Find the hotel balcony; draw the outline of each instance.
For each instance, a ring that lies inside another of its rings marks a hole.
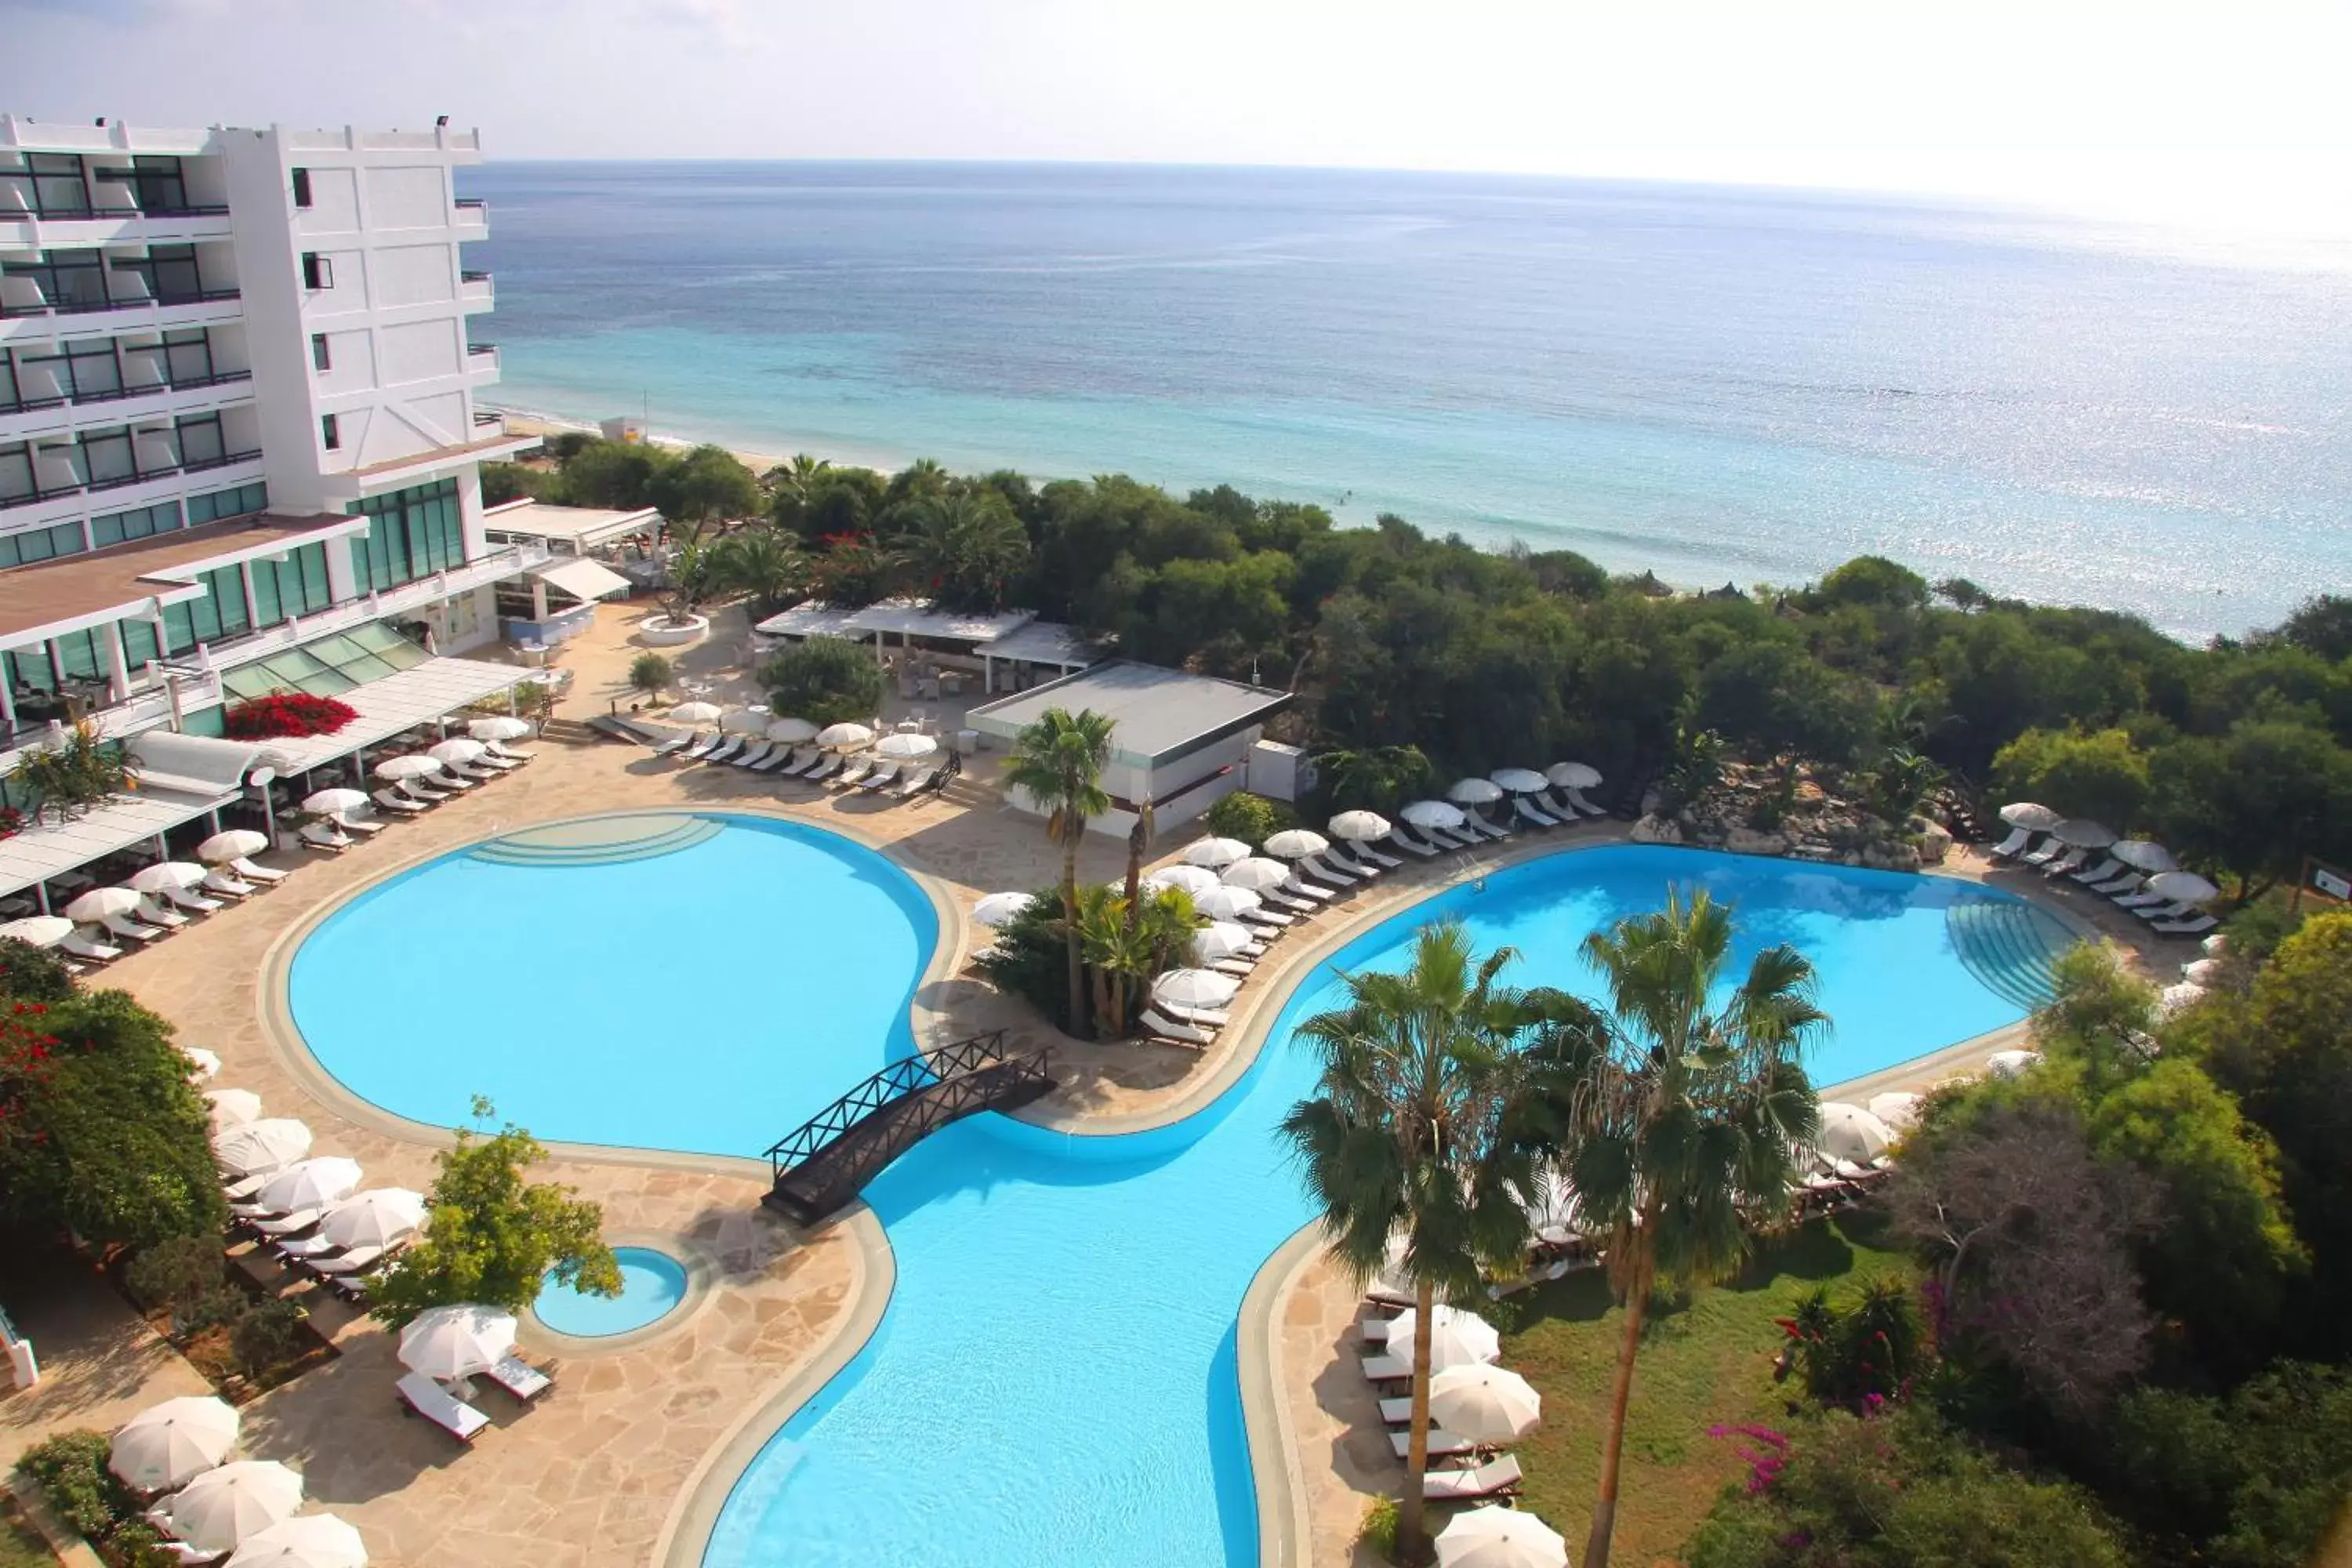
[[[30,279],[9,278],[0,291],[0,342],[116,335],[126,332],[155,332],[184,328],[226,324],[242,319],[241,291],[233,289],[194,291],[158,297],[50,303]]]
[[[0,254],[82,247],[185,243],[230,237],[233,227],[226,205],[145,210],[134,205],[54,212],[36,211],[24,205],[8,205],[6,192],[0,192]]]
[[[498,380],[500,366],[498,351],[495,345],[482,342],[469,342],[467,346],[466,372],[469,378],[478,378],[481,384]]]
[[[454,203],[453,226],[458,230],[462,240],[486,237],[488,231],[487,202],[479,199],[459,198]]]
[[[487,271],[468,270],[462,273],[458,298],[467,311],[494,310],[494,285],[492,274]]]
[[[209,411],[252,400],[254,394],[250,371],[237,371],[171,382],[158,382],[99,392],[26,395],[14,403],[0,402],[0,444],[24,439],[61,436],[78,428],[105,425],[136,424]]]
[[[92,511],[110,513],[173,499],[188,488],[184,476],[200,476],[222,488],[262,477],[262,452],[256,448],[186,461],[152,462],[130,473],[89,479],[62,454],[36,457],[33,484],[29,489],[0,493],[0,511],[12,525],[20,520],[13,514],[47,507],[55,513],[26,520],[44,525],[73,521]]]

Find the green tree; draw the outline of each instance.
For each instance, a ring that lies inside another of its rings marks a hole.
[[[745,528],[724,537],[714,546],[716,579],[724,589],[751,595],[751,613],[755,623],[773,614],[800,592],[809,577],[809,563],[786,537],[770,527]]]
[[[692,536],[715,521],[751,516],[760,510],[761,498],[757,479],[740,461],[718,446],[701,445],[660,468],[648,482],[647,498],[669,522]]]
[[[63,956],[54,950],[36,947],[13,939],[0,939],[0,997],[19,1004],[54,1004],[70,999],[78,991],[75,976]]]
[[[664,448],[645,444],[589,439],[561,463],[559,494],[548,498],[570,504],[632,511],[654,504],[656,480],[677,460]]]
[[[2196,864],[2213,867],[2236,878],[2239,903],[2298,873],[2305,856],[2341,862],[2352,857],[2352,754],[2323,729],[2303,721],[2254,719],[2239,721],[2222,737],[2187,736],[2162,748],[2150,759],[2158,822],[2176,852]]]
[[[700,605],[719,587],[721,557],[715,544],[690,535],[675,544],[664,571],[669,585],[665,600],[665,612],[673,625],[695,616]]]
[[[885,696],[885,679],[870,649],[845,639],[812,637],[776,652],[759,668],[757,679],[776,714],[800,717],[821,727],[839,722],[866,721],[879,711]]]
[[[1108,811],[1112,802],[1100,784],[1115,721],[1088,709],[1075,714],[1055,706],[1020,732],[999,776],[1007,791],[1018,791],[1045,816],[1047,833],[1062,852],[1060,891],[1066,945],[1067,1005],[1066,1026],[1074,1034],[1085,1034],[1087,1011],[1076,872],[1077,852],[1089,820]]]
[[[1525,1256],[1529,1226],[1519,1193],[1534,1189],[1533,1154],[1515,1135],[1517,1109],[1527,1087],[1517,1042],[1530,1016],[1523,996],[1495,983],[1516,954],[1507,947],[1477,960],[1464,926],[1448,921],[1426,926],[1416,936],[1412,964],[1405,973],[1342,972],[1345,1005],[1308,1018],[1298,1030],[1323,1060],[1316,1095],[1294,1107],[1283,1121],[1335,1254],[1361,1285],[1382,1268],[1393,1237],[1402,1239],[1399,1270],[1413,1285],[1417,1310],[1412,1350],[1411,1442],[1396,1541],[1405,1562],[1423,1561],[1429,1550],[1423,1521],[1432,1329],[1436,1303],[1480,1296],[1486,1271],[1516,1264]]]
[[[1212,835],[1236,839],[1249,845],[1254,850],[1262,847],[1267,838],[1286,828],[1297,826],[1297,814],[1286,804],[1246,791],[1234,791],[1217,800],[1203,816],[1203,825]]]
[[[1743,1207],[1782,1205],[1796,1176],[1792,1149],[1810,1143],[1818,1128],[1818,1102],[1800,1058],[1827,1017],[1811,1002],[1814,971],[1800,952],[1783,943],[1758,952],[1737,987],[1720,990],[1735,932],[1730,912],[1702,890],[1586,938],[1585,956],[1602,974],[1612,1001],[1607,1021],[1556,1027],[1538,1048],[1552,1084],[1548,1095],[1565,1152],[1564,1169],[1586,1225],[1605,1231],[1612,1279],[1625,1300],[1625,1321],[1601,1443],[1601,1475],[1583,1563],[1605,1568],[1610,1556],[1625,1421],[1648,1301],[1657,1279],[1718,1279],[1746,1255]]]
[[[635,656],[629,666],[628,681],[632,689],[657,700],[673,682],[674,668],[670,659],[658,653],[648,651]]]
[[[220,1234],[228,1219],[212,1152],[205,1105],[187,1081],[188,1061],[172,1043],[172,1026],[123,992],[103,990],[52,1005],[12,1001],[0,1023],[0,1217],[32,1230],[69,1229],[89,1241],[149,1247],[173,1237]]]
[[[1402,803],[1427,795],[1435,782],[1435,769],[1418,746],[1402,745],[1328,751],[1315,758],[1322,785],[1335,812],[1361,808],[1385,813],[1394,811]]]
[[[1832,605],[1856,605],[1893,611],[1916,611],[1926,606],[1929,597],[1929,586],[1922,575],[1882,556],[1865,555],[1847,562],[1824,575],[1813,594],[1822,603]]]
[[[1991,788],[1999,801],[2030,800],[2044,804],[2066,816],[2092,818],[2126,832],[2143,820],[2151,792],[2148,760],[2124,729],[2090,731],[2071,728],[2061,730],[2029,729],[2000,750],[1993,761]]]
[[[427,1196],[429,1221],[425,1236],[400,1254],[374,1291],[373,1317],[397,1328],[432,1307],[468,1301],[518,1311],[534,1301],[551,1273],[556,1282],[593,1294],[616,1297],[623,1287],[617,1263],[602,1236],[603,1208],[562,1184],[528,1183],[524,1173],[545,1158],[545,1151],[527,1132],[509,1124],[486,1138],[468,1129],[457,1129],[455,1146],[436,1156],[438,1173]],[[494,1113],[487,1100],[476,1100],[475,1117],[485,1121]]]
[[[1011,587],[1027,570],[1031,554],[1028,536],[1004,497],[993,489],[951,491],[914,500],[907,510],[912,528],[899,554],[912,591],[950,609],[992,611],[1003,606]]]

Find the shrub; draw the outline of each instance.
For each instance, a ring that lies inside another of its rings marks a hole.
[[[1202,818],[1211,834],[1246,842],[1255,849],[1262,847],[1265,840],[1276,833],[1297,825],[1297,814],[1289,805],[1247,791],[1236,791],[1213,803]]]
[[[110,1444],[107,1434],[88,1430],[61,1433],[24,1452],[16,1467],[39,1484],[51,1505],[69,1529],[92,1542],[105,1541],[133,1510],[131,1497],[120,1480],[107,1468]]]
[[[223,1283],[197,1294],[180,1305],[174,1319],[183,1333],[194,1333],[219,1324],[233,1322],[241,1317],[250,1306],[250,1297],[232,1285]]]
[[[53,1004],[66,1001],[77,994],[74,975],[61,954],[11,939],[0,940],[0,995],[19,1003]]]
[[[255,740],[331,735],[345,727],[357,717],[355,709],[335,699],[299,692],[278,692],[239,702],[224,715],[224,731],[232,739]]]
[[[870,652],[860,645],[837,638],[811,637],[770,658],[758,670],[758,683],[768,691],[775,713],[799,717],[820,726],[867,719],[879,711],[885,693],[884,676]]]
[[[1907,1290],[1899,1280],[1881,1279],[1866,1283],[1854,1300],[1843,1307],[1832,1303],[1826,1288],[1815,1289],[1800,1304],[1793,1317],[1780,1321],[1796,1358],[1802,1365],[1809,1392],[1818,1400],[1862,1411],[1903,1395],[1920,1359],[1922,1329]]]
[[[1372,1549],[1383,1562],[1393,1562],[1399,1522],[1399,1502],[1392,1495],[1381,1494],[1371,1499],[1366,1505],[1358,1532],[1358,1542]]]
[[[185,1236],[168,1238],[141,1252],[129,1265],[124,1279],[134,1297],[152,1307],[168,1307],[177,1312],[224,1286],[224,1247],[220,1237]]]
[[[638,654],[631,662],[628,672],[628,682],[632,689],[656,698],[671,685],[674,676],[674,668],[670,659],[658,653],[648,651]]]
[[[1002,992],[1025,999],[1058,1026],[1067,1028],[1066,948],[1062,925],[1059,890],[1048,888],[1034,894],[1028,908],[1012,922],[999,930],[992,948],[974,963],[974,969]]]
[[[231,1350],[242,1370],[250,1377],[290,1359],[299,1347],[303,1312],[300,1307],[289,1300],[271,1299],[254,1304],[237,1318],[231,1331]]]

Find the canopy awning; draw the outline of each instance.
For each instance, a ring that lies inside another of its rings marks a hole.
[[[1098,644],[1072,627],[1058,623],[1033,621],[995,640],[981,644],[976,651],[988,658],[1023,661],[1070,669],[1087,668],[1099,658]]]
[[[757,624],[753,630],[765,637],[832,637],[855,640],[865,634],[855,626],[858,611],[810,601],[782,611]]]
[[[70,820],[30,826],[0,842],[0,894],[13,893],[120,850],[148,844],[165,832],[237,798],[237,791],[205,795],[142,784],[136,791],[95,807]]]
[[[261,766],[281,767],[286,757],[275,743],[235,741],[157,730],[137,735],[125,746],[136,767],[142,789],[161,788],[205,796],[238,792],[252,771]]]
[[[632,590],[631,581],[592,559],[576,557],[558,559],[530,569],[528,574],[568,594],[584,603]]]
[[[404,731],[435,721],[532,677],[533,671],[519,666],[440,656],[342,693],[339,700],[354,709],[358,717],[335,734],[271,741],[269,750],[282,758],[279,773],[302,773]]]

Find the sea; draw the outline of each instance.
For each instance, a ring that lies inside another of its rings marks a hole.
[[[491,235],[467,256],[497,275],[497,311],[473,327],[501,348],[500,406],[572,422],[639,416],[656,436],[894,468],[925,456],[961,471],[1013,468],[1039,479],[1124,473],[1176,489],[1212,485],[1323,505],[1349,525],[1389,513],[1486,544],[1567,550],[1685,587],[1794,585],[1864,552],[2012,597],[2129,610],[2187,639],[2274,625],[2307,595],[2352,592],[2352,253],[2237,246],[2090,219],[1851,195],[1468,174],[1032,163],[497,162],[461,174],[462,192],[488,201]]]

